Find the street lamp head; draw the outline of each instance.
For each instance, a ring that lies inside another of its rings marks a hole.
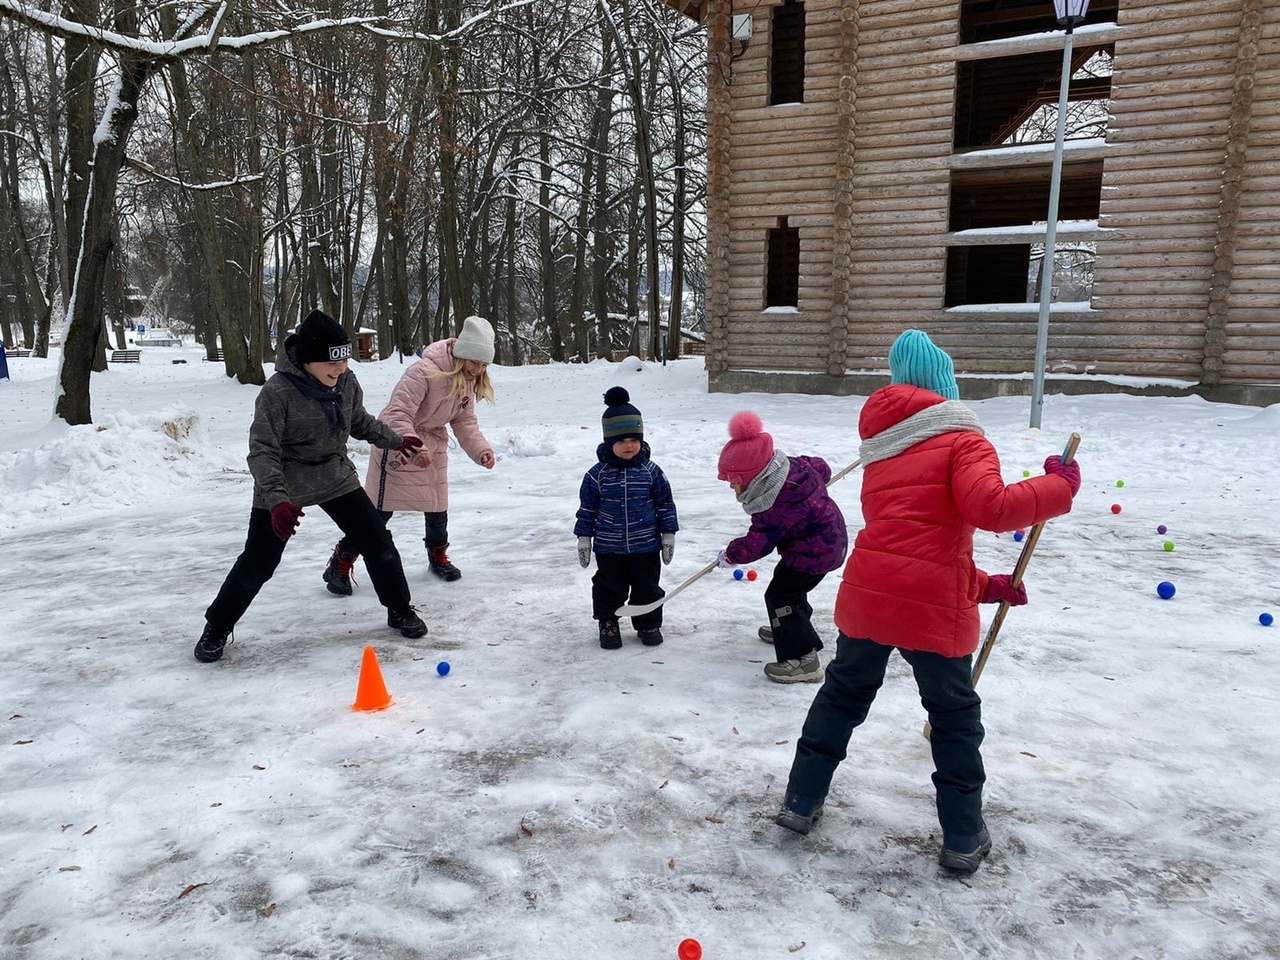
[[[1083,22],[1087,14],[1089,0],[1054,0],[1054,6],[1056,19],[1059,25],[1070,28]]]

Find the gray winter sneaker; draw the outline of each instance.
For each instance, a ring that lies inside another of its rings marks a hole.
[[[802,658],[766,664],[763,671],[769,679],[779,683],[820,682],[825,675],[817,650],[805,654]]]
[[[824,800],[795,794],[788,790],[785,795],[783,805],[774,822],[778,825],[802,835],[807,835],[823,814]]]
[[[773,633],[770,625],[759,627],[758,634],[759,639],[767,643],[773,643]]]
[[[939,862],[942,867],[956,874],[967,875],[975,872],[989,852],[992,846],[988,830],[984,826],[977,835],[962,836],[944,833],[944,841],[939,857]]]

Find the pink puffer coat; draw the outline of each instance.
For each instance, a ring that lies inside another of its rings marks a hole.
[[[453,392],[451,373],[455,364],[452,351],[455,340],[451,338],[430,344],[424,351],[422,359],[409,367],[398,382],[379,418],[399,434],[419,436],[433,461],[427,468],[408,463],[390,469],[400,458],[392,451],[374,450],[370,459],[365,488],[375,506],[382,511],[442,512],[448,509],[448,425],[464,452],[478,464],[483,453],[493,452],[476,419],[474,382],[469,382],[466,396],[460,397]]]

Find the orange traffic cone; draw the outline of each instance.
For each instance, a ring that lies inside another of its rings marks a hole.
[[[375,651],[372,646],[365,646],[356,696],[352,709],[358,711],[380,711],[390,706],[393,701],[385,685]]]

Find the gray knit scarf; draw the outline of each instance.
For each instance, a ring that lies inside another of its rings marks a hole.
[[[770,461],[742,492],[736,496],[747,514],[752,515],[768,510],[774,503],[788,476],[790,467],[789,459],[780,452],[775,451]]]
[[[974,413],[961,402],[948,400],[931,406],[869,438],[861,443],[859,452],[863,469],[872,463],[894,457],[913,446],[930,438],[951,432],[968,432],[985,435]]]

